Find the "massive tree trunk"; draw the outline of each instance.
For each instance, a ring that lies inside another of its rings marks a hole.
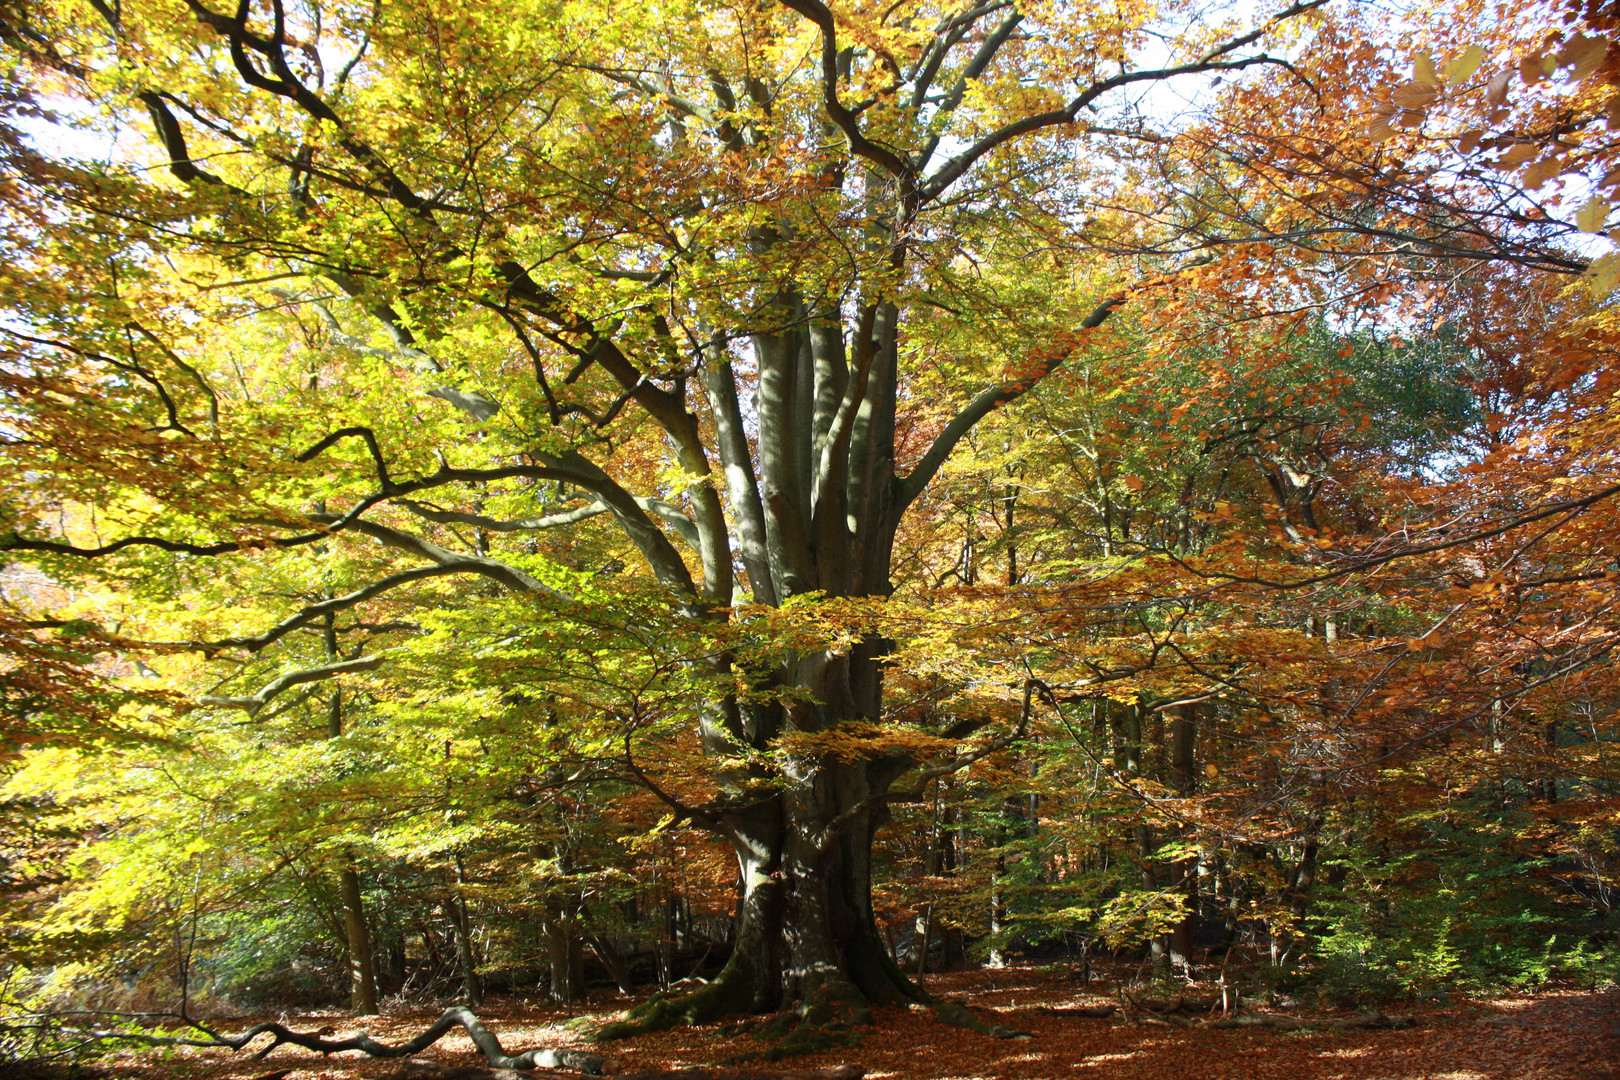
[[[719,976],[695,994],[652,1002],[633,1025],[606,1030],[606,1037],[679,1022],[701,1022],[737,1011],[774,1011],[797,1004],[812,1023],[852,1022],[865,1015],[865,1004],[923,1002],[930,999],[896,964],[878,929],[871,900],[873,838],[888,816],[884,795],[912,761],[882,756],[852,761],[830,754],[792,758],[772,785],[753,799],[739,793],[736,809],[697,819],[729,842],[737,862],[740,885],[733,952]],[[820,694],[786,707],[767,707],[751,713],[748,727],[760,732],[772,727],[824,732],[844,720],[877,716],[879,642],[866,642],[844,657],[826,653],[803,657],[795,667],[801,680],[813,682]]]
[[[781,735],[815,736],[854,722],[878,723],[882,717],[881,661],[890,644],[872,636],[843,651],[808,651],[786,656],[763,688],[775,699],[763,703],[715,702],[702,731],[730,799],[727,809],[692,816],[733,846],[741,879],[734,951],[721,976],[668,1017],[698,1019],[729,1012],[836,1001],[849,1003],[922,1001],[926,997],[896,965],[877,928],[871,901],[871,851],[874,833],[887,818],[886,796],[895,780],[917,762],[876,752],[866,759],[812,751],[788,756],[772,774],[730,762],[773,746]],[[758,369],[758,456],[749,451],[732,363],[719,351],[709,355],[705,381],[733,509],[740,557],[756,600],[774,605],[811,591],[832,597],[888,596],[892,540],[905,495],[893,467],[897,349],[900,308],[884,301],[861,305],[847,331],[837,311],[788,291],[776,297],[781,329],[753,336]]]

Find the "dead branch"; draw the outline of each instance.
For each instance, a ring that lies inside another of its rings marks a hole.
[[[172,1046],[223,1047],[240,1051],[263,1035],[269,1034],[271,1042],[253,1055],[259,1060],[284,1043],[324,1053],[358,1050],[374,1058],[387,1059],[406,1058],[421,1052],[457,1027],[462,1028],[495,1070],[569,1069],[592,1075],[601,1075],[602,1058],[570,1049],[534,1049],[515,1056],[508,1055],[495,1035],[488,1031],[472,1011],[462,1006],[447,1009],[435,1023],[412,1040],[394,1047],[377,1041],[364,1032],[341,1039],[325,1038],[323,1033],[299,1033],[275,1021],[258,1024],[235,1036],[221,1035],[194,1021],[187,1021],[194,1028],[204,1033],[208,1038],[192,1038],[113,1030],[99,1031],[63,1029],[67,1033],[104,1041],[129,1041],[149,1046]]]
[[[1268,1014],[1250,1014],[1216,1019],[1196,1025],[1208,1029],[1231,1029],[1251,1027],[1261,1027],[1284,1031],[1361,1030],[1383,1030],[1411,1028],[1417,1024],[1413,1016],[1392,1016],[1379,1013],[1368,1013],[1343,1019],[1314,1021]]]
[[[1099,1019],[1104,1019],[1112,1017],[1119,1011],[1116,1005],[1103,1005],[1101,1006],[1066,1007],[1041,1007],[1036,1010],[1041,1014],[1063,1017]]]

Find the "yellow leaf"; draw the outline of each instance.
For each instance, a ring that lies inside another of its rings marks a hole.
[[[1594,295],[1600,298],[1607,296],[1620,281],[1620,256],[1612,253],[1594,260],[1588,267],[1585,274],[1588,279],[1590,288]]]
[[[1484,49],[1476,44],[1467,48],[1461,56],[1449,62],[1444,69],[1444,78],[1447,83],[1458,83],[1466,80],[1476,72],[1483,62],[1485,55]]]
[[[1414,57],[1414,80],[1428,86],[1438,88],[1440,81],[1433,58],[1425,54],[1419,54]]]
[[[1594,195],[1581,207],[1576,216],[1576,224],[1580,231],[1590,233],[1602,233],[1611,209],[1610,203]]]

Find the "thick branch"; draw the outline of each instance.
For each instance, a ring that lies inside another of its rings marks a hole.
[[[536,518],[501,520],[469,512],[437,510],[409,500],[400,500],[405,506],[420,517],[433,522],[464,524],[500,533],[544,530],[566,526],[612,510],[607,503],[599,499],[585,505]],[[665,520],[694,551],[699,549],[699,536],[693,521],[676,506],[663,500],[644,496],[631,496],[640,508]]]
[[[149,90],[140,92],[136,96],[148,110],[159,139],[170,159],[169,168],[175,177],[187,184],[203,183],[239,195],[248,195],[245,191],[230,184],[217,175],[198,166],[190,157],[183,131],[178,120],[158,92]]]
[[[408,532],[363,519],[356,519],[350,527],[355,531],[395,548],[426,558],[447,571],[477,573],[490,578],[518,593],[538,593],[562,600],[570,599],[565,595],[515,568],[486,556],[466,555],[451,551]],[[318,521],[339,520],[338,515],[310,514],[311,519]]]
[[[1076,342],[1070,341],[1066,348],[1055,350],[1036,364],[1031,372],[1023,378],[985,389],[946,425],[927,452],[907,476],[898,481],[898,493],[893,510],[897,516],[925,488],[963,437],[980,421],[996,409],[1025,394],[1070,357]],[[1122,293],[1105,300],[1080,325],[1082,331],[1100,326],[1127,297]]]
[[[901,184],[902,201],[909,203],[914,196],[914,174],[909,164],[893,151],[870,140],[861,132],[854,113],[843,104],[838,94],[839,68],[836,24],[832,12],[819,0],[782,0],[783,4],[815,24],[820,32],[823,106],[828,115],[847,138],[852,153],[873,163]]]
[[[307,606],[263,633],[252,637],[227,638],[204,643],[206,649],[240,648],[251,652],[259,652],[289,633],[320,617],[350,608],[402,585],[416,581],[459,573],[478,572],[473,569],[451,563],[413,568],[387,577],[353,592]],[[403,627],[391,624],[390,630]]]
[[[950,113],[959,106],[971,82],[981,77],[983,73],[1023,19],[1023,13],[1014,8],[989,34],[939,105],[940,113]],[[939,146],[944,133],[935,133],[917,154],[915,160],[917,169],[924,168]],[[920,95],[916,104],[921,105],[922,101]]]

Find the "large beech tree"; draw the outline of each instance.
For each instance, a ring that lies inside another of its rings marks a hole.
[[[789,603],[886,597],[903,517],[974,425],[1054,372],[1132,292],[1209,258],[1204,245],[1145,260],[1140,279],[1116,278],[1017,364],[943,355],[921,338],[944,321],[1004,317],[977,274],[982,257],[1033,256],[1119,224],[1111,245],[1149,249],[1133,219],[1088,203],[1140,165],[1116,148],[1162,143],[1136,111],[1143,89],[1186,76],[1189,89],[1286,63],[1266,53],[1271,36],[1307,22],[1324,0],[1304,0],[1244,27],[1180,0],[1155,5],[687,2],[624,8],[550,0],[513,5],[142,2],[0,6],[14,118],[57,111],[109,138],[111,165],[40,154],[41,120],[8,129],[4,303],[7,451],[20,484],[4,546],[66,580],[93,566],[112,576],[195,581],[208,559],[304,575],[284,609],[187,615],[196,631],[171,647],[239,661],[235,684],[198,697],[200,706],[256,714],[299,686],[386,667],[388,643],[412,628],[364,614],[401,597],[465,607],[495,589],[566,605],[570,579],[544,557],[555,531],[613,523],[680,619],[717,629]],[[687,659],[716,690],[696,711],[713,792],[697,797],[642,773],[675,813],[730,841],[741,876],[736,948],[722,976],[663,1019],[818,1000],[918,1001],[923,995],[891,961],[872,920],[870,847],[898,783],[915,768],[937,776],[1008,740],[972,718],[934,734],[979,743],[935,760],[881,735],[885,638],[860,632],[846,645],[803,646],[762,665],[716,648]],[[299,632],[340,613],[355,619],[343,643],[312,657],[288,648]]]

